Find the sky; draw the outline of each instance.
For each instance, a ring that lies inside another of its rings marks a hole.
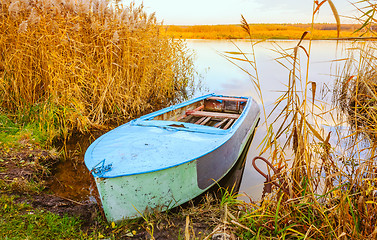
[[[157,19],[167,25],[196,25],[207,24],[211,25],[222,24],[240,24],[241,13],[249,23],[310,23],[311,19],[313,4],[313,0],[133,0],[137,5],[144,4],[144,10],[148,13],[156,12]],[[354,16],[356,13],[348,0],[332,0],[338,10],[339,15]],[[316,22],[321,23],[334,23],[335,21],[328,3],[324,3],[319,14],[316,18]],[[121,0],[126,5],[130,4],[131,0]],[[346,18],[341,18],[341,22],[350,22]]]

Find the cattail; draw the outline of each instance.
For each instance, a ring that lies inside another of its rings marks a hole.
[[[121,12],[120,16],[121,20],[126,21],[128,21],[129,17],[129,10],[130,9],[126,8]]]
[[[156,24],[156,20],[155,13],[154,11],[151,15],[150,13],[147,23],[148,21],[148,24]]]
[[[43,8],[48,9],[49,9],[53,8],[53,4],[54,5],[52,1],[50,0],[45,0],[43,1],[39,1],[43,4]]]
[[[100,5],[99,0],[93,0],[92,5],[92,10],[94,14],[98,14],[99,5],[99,3]]]
[[[58,23],[54,20],[52,22],[51,20],[50,26],[53,33],[57,32],[59,28],[59,27]]]
[[[20,24],[18,29],[18,33],[23,33],[27,31],[28,23],[27,19],[26,21],[24,21]]]
[[[22,10],[28,10],[28,11],[32,9],[32,6],[30,0],[19,0],[20,2],[20,6]]]
[[[1,81],[0,108],[22,109],[26,106],[33,106],[37,101],[47,99],[59,105],[55,116],[64,120],[59,127],[70,130],[74,129],[83,130],[88,129],[89,125],[98,126],[107,124],[113,116],[117,116],[114,121],[123,121],[125,116],[135,116],[146,110],[151,110],[152,106],[143,104],[152,97],[141,93],[156,92],[153,102],[166,103],[165,92],[173,97],[169,86],[187,83],[175,77],[176,64],[181,64],[169,39],[163,37],[160,44],[155,38],[154,32],[158,31],[159,26],[143,27],[148,24],[148,19],[155,19],[154,14],[150,17],[132,4],[127,8],[114,8],[109,4],[110,0],[13,0],[7,5],[2,4],[8,0],[1,0],[3,13],[0,26],[1,32],[7,32],[0,41],[0,48],[6,51],[0,62],[0,69],[15,68],[10,81]],[[40,109],[42,121],[51,121],[43,115],[49,110]],[[59,109],[74,109],[69,115]],[[7,99],[15,99],[11,104]],[[138,24],[146,29],[137,28]],[[149,83],[139,85],[141,81]],[[125,22],[130,22],[130,29]],[[23,44],[26,39],[29,44]],[[154,90],[155,85],[160,90]],[[158,76],[157,80],[153,77],[148,76]],[[13,59],[19,59],[16,63]]]
[[[105,11],[107,7],[107,3],[106,0],[101,0],[99,2],[98,9],[98,13],[102,18],[105,14]]]
[[[0,0],[0,3],[3,5],[9,5],[11,2],[11,0]]]
[[[76,12],[76,9],[77,5],[75,1],[76,0],[66,0],[65,2],[65,6],[69,12]]]
[[[53,7],[55,11],[55,14],[60,15],[63,11],[64,13],[64,7],[65,1],[63,0],[55,0],[53,3]]]
[[[107,20],[106,20],[104,25],[103,26],[103,30],[108,30],[109,28],[109,24]]]

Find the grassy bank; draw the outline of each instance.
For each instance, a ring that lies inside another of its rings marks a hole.
[[[67,217],[59,217],[59,216],[49,212],[44,212],[43,210],[35,209],[26,204],[19,204],[15,203],[15,197],[10,197],[6,195],[2,195],[0,198],[0,213],[2,217],[0,221],[0,237],[3,239],[78,239],[82,239],[80,229],[77,227],[79,223],[78,219]]]
[[[303,31],[313,31],[312,35],[313,39],[328,39],[337,38],[337,24],[316,24],[313,30],[310,24],[249,24],[251,38],[256,39],[300,39]],[[248,39],[250,36],[244,31],[242,29],[240,25],[205,25],[185,26],[171,25],[163,27],[163,32],[170,37],[188,39]],[[359,35],[353,33],[361,26],[356,24],[343,24],[341,27],[341,33],[340,37],[343,38],[355,37]]]

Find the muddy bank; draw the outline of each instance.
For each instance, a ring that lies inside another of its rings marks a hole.
[[[0,170],[1,168],[0,178],[2,194],[17,195],[17,201],[21,202],[25,202],[36,208],[42,208],[51,212],[61,215],[67,214],[71,216],[79,216],[83,219],[94,219],[90,215],[97,208],[96,204],[88,202],[79,202],[64,197],[56,196],[49,186],[49,184],[54,177],[53,172],[61,159],[57,151],[53,150],[45,150],[36,145],[25,142],[20,146],[12,148],[0,147]]]
[[[105,220],[102,210],[98,203],[98,196],[92,182],[88,183],[85,179],[91,179],[89,174],[81,179],[84,163],[80,153],[71,155],[71,159],[63,160],[56,150],[46,150],[27,142],[22,142],[18,147],[10,148],[0,147],[0,184],[1,194],[14,195],[16,203],[26,203],[34,208],[41,209],[63,216],[67,215],[80,219],[80,230],[86,234],[95,234],[98,230],[103,235],[118,239],[150,239],[151,234],[157,239],[176,239],[180,236],[184,238],[185,234],[201,239],[211,233],[213,228],[221,221],[221,212],[218,207],[219,201],[214,195],[217,190],[197,198],[190,202],[171,210],[167,213],[153,213],[148,217],[148,221],[141,219],[126,221],[115,228]],[[62,166],[71,168],[79,178],[72,182],[68,180],[73,176],[69,176],[62,183],[61,176],[56,176],[64,172]],[[79,188],[83,188],[82,192],[75,196],[74,192]]]

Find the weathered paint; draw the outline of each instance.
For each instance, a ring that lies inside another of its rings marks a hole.
[[[92,172],[96,180],[104,211],[109,221],[118,221],[122,219],[138,217],[147,209],[154,209],[165,210],[181,204],[199,195],[221,179],[232,167],[241,153],[249,135],[252,133],[259,118],[259,106],[250,98],[237,98],[247,103],[237,121],[228,130],[182,122],[156,120],[156,116],[200,101],[210,96],[220,96],[211,94],[174,106],[149,114],[115,129],[97,139],[88,149],[85,155],[85,163]]]
[[[85,163],[89,170],[93,170],[94,175],[105,178],[109,178],[156,171],[176,166],[191,161],[211,152],[215,149],[224,144],[234,133],[238,128],[237,122],[241,123],[248,113],[247,109],[257,104],[250,98],[243,98],[247,105],[244,110],[239,119],[227,130],[201,125],[183,122],[178,122],[181,127],[177,127],[177,122],[171,121],[153,120],[156,116],[181,107],[187,106],[187,103],[179,104],[144,116],[116,128],[97,139],[87,150],[85,154]],[[191,104],[211,96],[219,96],[211,94],[187,102]]]
[[[164,211],[180,205],[188,201],[201,194],[207,190],[228,173],[244,150],[246,144],[255,128],[257,122],[254,122],[239,149],[238,157],[233,161],[232,166],[224,171],[222,176],[212,179],[206,183],[206,186],[201,185],[197,182],[198,176],[198,161],[203,160],[206,156],[185,164],[180,165],[175,167],[149,173],[112,178],[95,178],[97,186],[99,191],[102,204],[107,220],[117,222],[126,219],[130,219],[139,217],[146,212],[155,210]],[[219,163],[214,165],[218,167]]]
[[[152,209],[156,209],[163,211],[182,204],[199,195],[203,192],[198,186],[196,180],[196,163],[194,161],[185,164],[155,172],[151,172],[143,174],[133,175],[114,178],[95,178],[100,195],[103,207],[107,220],[116,222],[125,219],[140,217],[147,211]]]

